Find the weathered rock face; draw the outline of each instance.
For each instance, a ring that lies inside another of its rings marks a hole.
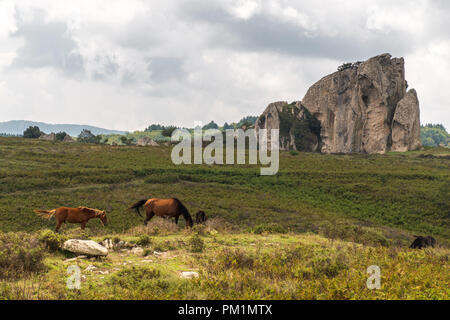
[[[392,144],[391,151],[403,152],[420,148],[421,144],[420,135],[420,114],[419,103],[416,91],[412,88],[398,104],[395,112],[392,127]]]
[[[62,249],[75,253],[80,254],[92,256],[104,256],[108,255],[108,249],[94,241],[90,240],[85,240],[71,239],[64,242]]]
[[[153,140],[149,137],[146,136],[141,138],[137,141],[137,145],[140,146],[158,146],[158,143]]]
[[[301,102],[321,123],[321,151],[327,153],[383,153],[390,150],[403,151],[415,149],[420,146],[420,130],[419,105],[416,92],[411,89],[407,94],[403,58],[393,58],[387,53],[368,60],[356,66],[326,76],[311,87]]]
[[[320,122],[299,102],[288,103],[283,101],[270,104],[263,113],[257,120],[255,124],[256,133],[259,134],[259,129],[279,129],[279,146],[280,150],[293,150],[314,152],[318,150],[320,146]],[[269,146],[271,142],[270,131],[268,134],[268,140]]]
[[[41,140],[52,141],[56,141],[56,134],[54,133],[47,134],[43,133],[39,138]]]
[[[67,135],[66,135],[63,140],[63,142],[67,142],[70,143],[75,141],[71,136]]]

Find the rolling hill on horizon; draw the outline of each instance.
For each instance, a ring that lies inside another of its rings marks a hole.
[[[40,122],[31,121],[23,120],[10,120],[12,121],[0,122],[0,134],[21,135],[23,134],[24,130],[31,126],[38,126],[42,132],[44,132],[48,134],[52,132],[56,133],[59,132],[65,132],[71,136],[78,136],[83,129],[90,130],[94,135],[103,134],[122,134],[127,133],[124,131],[107,129],[89,125],[69,124],[51,124]]]

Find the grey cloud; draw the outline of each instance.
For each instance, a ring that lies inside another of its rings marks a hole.
[[[171,57],[153,57],[148,60],[149,62],[148,69],[151,74],[151,80],[157,82],[163,82],[172,79],[177,78],[179,79],[184,77],[184,72],[182,68],[184,62],[180,59]]]
[[[53,67],[61,70],[65,73],[71,75],[80,73],[84,71],[83,60],[82,56],[77,51],[77,45],[70,37],[65,23],[57,22],[52,22],[46,23],[41,19],[36,19],[29,23],[19,24],[18,29],[13,36],[23,38],[24,44],[21,48],[17,50],[17,56],[13,62],[11,67],[27,67],[32,68]]]
[[[207,24],[218,30],[210,40],[210,45],[217,47],[229,47],[237,49],[257,52],[268,51],[302,57],[328,58],[345,61],[357,58],[362,59],[370,57],[383,52],[391,52],[396,55],[405,55],[414,49],[412,35],[393,31],[388,34],[377,33],[369,30],[364,30],[365,38],[353,36],[353,29],[330,36],[321,34],[320,31],[312,32],[292,23],[273,18],[263,14],[257,14],[247,20],[236,19],[218,4],[204,1],[191,2],[180,10],[179,14],[194,22]],[[362,16],[355,28],[365,29],[365,20]]]

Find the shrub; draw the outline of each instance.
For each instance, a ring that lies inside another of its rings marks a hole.
[[[198,234],[196,234],[189,239],[189,243],[190,251],[198,253],[203,251],[205,245],[204,242]]]
[[[39,239],[49,251],[53,252],[58,250],[62,245],[66,239],[67,238],[63,236],[50,230],[45,230],[40,233],[39,238]]]
[[[142,234],[144,235],[140,235],[139,238],[136,243],[137,244],[141,246],[148,246],[151,242],[151,237],[146,234]]]
[[[288,153],[292,156],[296,156],[299,155],[299,152],[294,150],[292,150]]]
[[[0,234],[0,278],[12,278],[19,277],[26,273],[35,273],[44,270],[43,260],[45,251],[41,243],[37,237],[24,233],[6,233],[4,234]]]
[[[171,137],[173,132],[178,128],[175,126],[167,126],[169,127],[164,127],[164,129],[163,129],[161,134],[165,137]]]
[[[240,249],[223,249],[217,256],[217,265],[226,270],[232,268],[237,269],[248,268],[252,268],[255,262],[254,258]]]
[[[77,141],[84,143],[86,143],[99,144],[101,140],[101,136],[99,135],[95,135],[89,130],[83,129],[81,133],[79,135]]]
[[[30,127],[26,129],[23,133],[23,137],[26,138],[36,139],[40,137],[42,133],[39,128],[40,127],[34,126],[30,126]]]
[[[178,226],[170,220],[157,217],[154,217],[148,224],[147,226],[137,226],[132,228],[127,232],[131,235],[144,235],[142,234],[151,235],[165,235],[174,233],[178,231]]]
[[[159,270],[157,270],[145,267],[136,267],[134,266],[130,268],[125,268],[119,271],[112,276],[109,280],[111,285],[117,285],[123,288],[137,288],[141,283],[146,281],[160,278],[161,274]]]
[[[251,227],[251,232],[256,233],[254,234],[271,233],[286,233],[287,231],[284,227],[278,224],[260,224],[256,226],[252,228]]]
[[[65,132],[59,132],[57,133],[56,134],[56,140],[59,141],[63,141],[68,134]]]

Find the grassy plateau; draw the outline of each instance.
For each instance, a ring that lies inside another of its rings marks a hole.
[[[260,167],[251,165],[173,165],[170,159],[171,146],[149,147],[97,145],[41,141],[29,139],[0,137],[0,299],[341,299],[448,299],[450,295],[450,150],[446,148],[427,148],[419,151],[378,155],[333,155],[280,152],[280,172],[274,176],[260,176]],[[194,216],[198,210],[204,210],[209,218],[206,225],[185,230],[182,218],[178,227],[165,220],[156,219],[144,228],[142,218],[126,208],[138,200],[152,197],[178,197]],[[72,257],[69,253],[51,249],[46,241],[50,237],[54,242],[69,238],[81,238],[99,241],[107,238],[139,244],[144,252],[114,251],[104,258],[64,261]],[[41,219],[32,209],[53,209],[62,206],[86,206],[107,210],[109,226],[103,227],[98,219],[90,221],[85,232],[81,232],[78,225],[65,225],[61,235],[52,234],[56,221]],[[79,265],[82,271],[81,290],[71,290],[66,287],[67,267],[71,264]],[[436,238],[438,245],[435,249],[413,250],[408,248],[415,235],[430,235]],[[381,290],[369,290],[366,285],[367,267],[377,264],[381,270]],[[181,271],[196,271],[199,278],[185,279],[180,277]]]

